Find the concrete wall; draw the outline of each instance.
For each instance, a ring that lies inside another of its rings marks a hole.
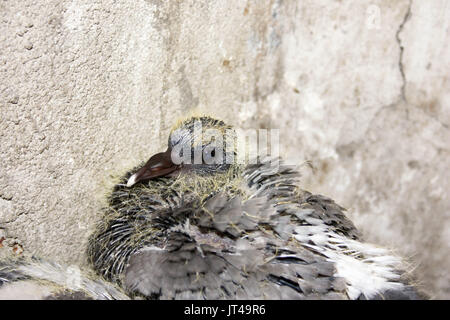
[[[164,147],[168,131],[174,120],[195,108],[213,114],[241,127],[281,129],[283,155],[297,163],[311,162],[313,170],[304,165],[304,188],[330,196],[349,209],[348,213],[370,241],[386,245],[411,258],[421,281],[435,298],[450,298],[450,199],[450,47],[450,5],[447,0],[361,1],[223,1],[93,0],[51,1],[9,0],[0,2],[0,226],[7,228],[9,243],[19,242],[24,251],[70,263],[84,261],[84,247],[113,178]]]

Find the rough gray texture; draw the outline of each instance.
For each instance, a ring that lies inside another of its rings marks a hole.
[[[349,214],[369,240],[389,246],[412,258],[418,275],[429,292],[436,298],[450,298],[450,246],[450,147],[450,63],[449,32],[450,8],[447,0],[411,1],[201,1],[36,1],[13,0],[0,2],[0,144],[0,226],[8,228],[8,236],[20,242],[25,251],[71,263],[83,262],[86,242],[113,178],[163,148],[170,127],[176,118],[196,108],[243,127],[281,128],[283,154],[299,164],[309,159],[316,170],[305,170],[305,188],[328,195],[349,209]]]

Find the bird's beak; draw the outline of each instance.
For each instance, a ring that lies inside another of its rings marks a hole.
[[[127,183],[127,187],[131,187],[138,182],[150,179],[167,175],[181,167],[173,163],[171,159],[171,150],[169,149],[165,152],[159,153],[152,156],[145,165],[134,174],[130,177]]]

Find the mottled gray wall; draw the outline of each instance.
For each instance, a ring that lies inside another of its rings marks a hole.
[[[386,245],[411,258],[423,284],[435,298],[450,298],[450,199],[450,79],[450,4],[447,0],[424,1],[311,1],[174,1],[114,0],[32,1],[9,0],[0,2],[0,144],[0,226],[7,228],[9,243],[20,242],[26,253],[33,253],[69,263],[84,261],[83,251],[113,178],[164,147],[171,124],[179,117],[195,109],[207,112],[244,128],[281,128],[283,154],[296,164],[311,161],[313,169],[303,165],[305,188],[334,198],[349,209],[348,213],[370,241]]]

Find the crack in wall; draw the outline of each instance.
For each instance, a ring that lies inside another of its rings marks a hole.
[[[399,26],[399,27],[396,33],[396,40],[399,46],[400,51],[398,64],[400,73],[402,78],[401,95],[401,99],[405,102],[407,102],[405,91],[406,83],[406,78],[404,70],[403,61],[403,59],[404,47],[400,38],[400,34],[403,30],[404,26],[411,16],[411,14],[412,0],[409,0],[409,3],[407,11],[402,22]]]

